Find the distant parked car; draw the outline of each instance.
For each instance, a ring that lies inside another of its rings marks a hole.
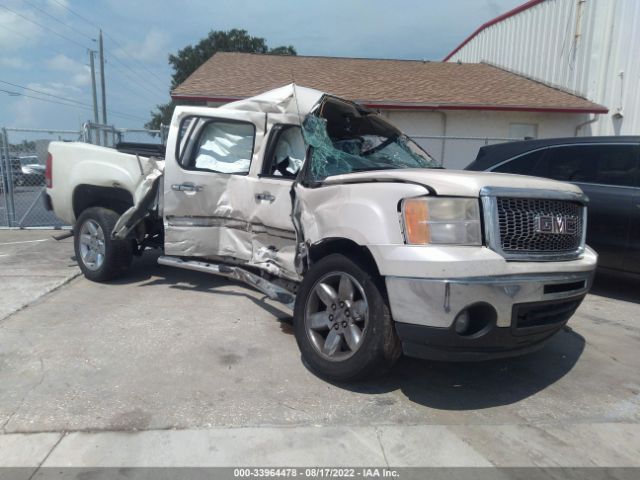
[[[43,186],[45,183],[45,165],[40,164],[37,156],[24,156],[19,159],[21,170],[21,185],[30,186]]]
[[[5,178],[3,184],[10,179],[14,187],[15,186],[22,185],[23,175],[21,163],[19,158],[11,155],[9,163],[11,167],[11,174],[9,177],[7,170],[3,168],[3,174]]]
[[[635,273],[640,273],[640,136],[619,136],[615,137],[585,137],[542,139],[513,142],[483,147],[479,150],[476,160],[468,166],[466,170],[498,172],[537,176],[575,183],[586,193],[590,200],[588,211],[587,243],[599,253],[599,267]]]

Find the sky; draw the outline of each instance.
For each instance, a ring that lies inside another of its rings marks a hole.
[[[168,101],[171,70],[167,61],[168,55],[205,37],[210,30],[246,29],[251,35],[265,38],[269,46],[293,45],[301,55],[432,60],[441,60],[481,24],[521,4],[523,0],[174,0],[0,0],[0,126],[26,128],[78,130],[82,123],[93,118],[89,50],[97,50],[98,30],[103,29],[106,63],[105,68],[108,123],[124,128],[142,127],[154,106]]]

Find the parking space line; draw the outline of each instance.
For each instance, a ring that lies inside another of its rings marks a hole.
[[[14,242],[0,243],[0,246],[10,245],[14,245],[28,243],[35,243],[47,241],[52,239],[47,238],[45,239],[31,240]]]

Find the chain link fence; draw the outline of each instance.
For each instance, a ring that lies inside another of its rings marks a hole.
[[[45,169],[49,143],[53,141],[77,141],[112,147],[121,142],[154,143],[164,143],[166,139],[167,127],[163,127],[159,130],[133,129],[122,129],[107,125],[100,125],[87,122],[80,130],[57,130],[10,128],[1,128],[0,133],[0,228],[60,228],[68,226],[44,207],[45,181]]]
[[[168,131],[168,126],[162,125],[160,129],[156,130],[144,129],[119,128],[109,125],[104,125],[88,122],[83,125],[82,133],[83,141],[97,145],[112,147],[121,142],[146,143],[155,143],[162,144],[166,143],[166,138]]]
[[[489,137],[455,136],[412,135],[411,137],[445,168],[454,169],[463,169],[473,161],[476,157],[479,149],[483,146],[513,141],[523,140],[523,138]]]
[[[79,131],[2,128],[0,143],[1,148],[0,195],[0,227],[59,227],[63,226],[61,221],[44,208],[43,196],[45,189],[45,168],[48,146],[51,141],[77,141],[82,139]]]
[[[110,125],[103,125],[87,122],[79,131],[8,128],[2,128],[0,132],[0,228],[57,228],[68,227],[51,212],[45,209],[43,198],[45,191],[45,168],[48,146],[51,141],[78,141],[111,147],[121,142],[152,143],[165,144],[169,126],[163,126],[158,130],[116,128]],[[522,139],[504,138],[414,135],[412,137],[446,168],[463,168],[474,159],[480,146]]]

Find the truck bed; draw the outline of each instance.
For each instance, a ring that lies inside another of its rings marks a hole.
[[[147,157],[154,157],[164,159],[167,146],[159,144],[142,143],[132,142],[120,142],[115,145],[115,149],[119,152]]]
[[[159,157],[161,152],[159,148],[144,147],[140,144],[121,143],[120,149],[99,146],[78,142],[51,142],[49,146],[51,169],[51,184],[47,189],[55,214],[64,221],[73,224],[76,216],[74,205],[78,200],[78,196],[87,191],[87,187],[109,189],[106,194],[110,196],[121,194],[133,198],[137,187],[144,179],[143,171],[149,163],[149,156]]]

